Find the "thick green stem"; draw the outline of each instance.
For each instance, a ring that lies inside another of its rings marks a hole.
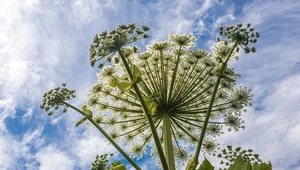
[[[164,146],[166,158],[168,165],[170,170],[175,170],[175,165],[174,154],[172,140],[171,125],[170,121],[170,117],[169,113],[164,113],[163,116],[163,126]]]
[[[88,118],[89,121],[100,131],[113,146],[127,159],[134,168],[138,170],[142,170],[122,149],[106,132],[97,124],[98,123],[94,121],[93,118]],[[84,116],[85,116],[84,112],[81,110],[68,103],[64,102],[62,103],[69,107],[80,113]]]
[[[151,114],[149,114],[148,108],[138,87],[136,84],[133,84],[133,87],[139,100],[141,103],[143,109],[147,117],[154,140],[162,165],[164,170],[169,170],[167,162],[165,157],[163,151],[155,126]],[[118,52],[126,69],[131,80],[133,79],[133,75],[129,66],[127,62],[125,57],[120,49],[118,49]]]
[[[215,98],[218,88],[218,87],[220,83],[222,74],[220,74],[218,77],[214,87],[210,102],[208,108],[207,112],[206,113],[205,118],[201,132],[199,141],[198,142],[194,157],[194,158],[197,164],[198,163],[198,159],[205,134],[208,123],[214,102]],[[234,50],[237,45],[237,42],[235,42],[233,46],[231,48],[227,56],[225,61],[224,62],[222,67],[221,72],[222,73],[223,73],[226,65]]]

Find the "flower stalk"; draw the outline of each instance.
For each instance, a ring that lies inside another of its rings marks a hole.
[[[149,112],[149,110],[143,97],[140,91],[138,86],[135,84],[134,83],[132,87],[133,87],[138,98],[141,103],[144,113],[145,113],[149,123],[150,127],[157,149],[162,165],[164,170],[169,170],[168,165],[165,157],[163,151],[156,129],[156,128],[153,121],[152,116]],[[124,65],[129,76],[132,81],[133,79],[133,75],[131,71],[125,57],[120,49],[118,49],[118,52]]]
[[[169,113],[164,113],[163,118],[163,128],[164,146],[166,158],[168,165],[170,170],[175,170],[175,165],[174,152],[172,138],[171,126],[170,117]]]
[[[194,159],[198,164],[198,159],[200,152],[203,141],[205,134],[206,130],[209,120],[212,109],[216,96],[219,86],[220,83],[222,78],[222,74],[219,74],[216,82],[212,93],[211,98],[207,111],[205,115],[205,119],[203,125],[200,136],[195,153]],[[225,70],[228,62],[237,45],[239,45],[238,44],[237,40],[231,48],[225,60],[222,64],[222,66],[220,72],[220,73],[224,73]]]
[[[128,155],[107,133],[101,128],[93,118],[89,117],[86,118],[99,130],[112,145],[120,152],[133,167],[137,170],[142,170]],[[85,113],[83,111],[68,103],[63,101],[62,103],[69,107],[78,112],[84,116],[85,116]]]

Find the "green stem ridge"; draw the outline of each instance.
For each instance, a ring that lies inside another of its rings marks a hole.
[[[210,114],[211,113],[214,102],[218,88],[219,85],[222,78],[222,74],[219,74],[213,90],[211,99],[209,104],[208,109],[206,113],[205,118],[201,132],[199,141],[198,142],[197,147],[195,153],[194,160],[195,158],[196,163],[198,163],[198,160],[200,152],[204,137],[209,120]],[[225,62],[223,62],[222,67],[221,73],[223,73],[225,68],[225,66],[229,60],[234,50],[238,43],[239,42],[235,42],[231,49],[230,50],[226,58]]]
[[[127,159],[134,168],[138,170],[142,170],[122,149],[106,132],[92,119],[94,118],[91,118],[87,117],[88,120],[100,131],[113,146]],[[85,116],[84,112],[79,109],[68,103],[63,101],[63,105],[64,104],[69,107],[80,113],[84,116]]]
[[[158,134],[157,133],[156,128],[153,121],[152,117],[153,116],[149,114],[148,108],[138,87],[136,84],[133,84],[132,88],[133,87],[139,100],[141,103],[143,109],[147,117],[154,140],[162,165],[164,170],[169,170],[167,162],[165,157],[163,151],[159,138]],[[120,49],[118,49],[118,52],[126,69],[129,76],[131,80],[133,79],[133,75],[129,66],[127,62],[125,57]]]
[[[166,158],[169,168],[169,169],[174,170],[175,170],[175,164],[174,155],[172,139],[171,125],[170,121],[170,117],[169,113],[164,113],[163,116],[163,126],[164,146]]]

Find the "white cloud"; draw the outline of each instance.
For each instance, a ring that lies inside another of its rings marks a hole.
[[[257,0],[250,4],[248,6],[244,8],[243,13],[245,14],[245,18],[246,22],[249,22],[256,25],[261,24],[272,17],[277,16],[279,21],[280,20],[286,17],[293,18],[298,18],[299,20],[299,14],[298,16],[296,12],[299,8],[300,2],[296,0],[282,1],[278,0],[272,1],[269,1]]]
[[[116,150],[112,145],[105,141],[105,140],[100,133],[92,133],[88,132],[92,129],[87,129],[86,133],[85,134],[81,139],[77,141],[74,147],[73,151],[79,159],[80,161],[78,166],[83,167],[90,168],[91,164],[95,159],[96,155],[108,154],[117,152],[116,151]],[[116,156],[117,155],[113,156],[116,157]]]
[[[79,0],[75,0],[72,4],[72,14],[73,12],[72,18],[69,19],[74,22],[75,22],[76,25],[79,26],[86,24],[86,25],[90,23],[101,16],[102,14],[103,16],[101,4],[94,0],[89,1]]]
[[[0,169],[6,170],[9,169],[20,169],[25,167],[31,169],[36,169],[36,161],[34,160],[34,156],[29,149],[33,148],[38,149],[44,144],[44,140],[41,136],[43,129],[42,127],[38,127],[37,129],[28,131],[20,138],[12,136],[12,135],[5,132],[0,132]],[[25,160],[25,164],[24,165],[20,165],[17,159],[21,159]]]
[[[40,164],[39,169],[42,170],[54,170],[52,169],[59,170],[72,170],[74,167],[74,160],[67,156],[67,154],[59,150],[52,146],[48,146],[48,147],[41,149],[36,155],[36,159]]]
[[[31,108],[28,108],[26,112],[22,117],[24,119],[30,119],[32,117],[33,113],[33,107],[29,107]]]
[[[11,150],[12,146],[12,144],[11,139],[2,137],[4,136],[1,133],[0,140],[0,169],[4,169],[5,170],[12,166],[15,161],[15,157],[13,157],[13,151]]]
[[[250,22],[261,35],[261,37],[256,45],[258,53],[247,55],[242,54],[240,60],[233,65],[237,65],[237,71],[242,73],[242,83],[250,86],[253,90],[255,96],[254,107],[259,107],[259,110],[249,109],[244,116],[246,123],[246,130],[235,133],[227,133],[219,138],[219,141],[224,144],[232,144],[235,146],[242,146],[245,148],[252,148],[256,153],[260,154],[263,160],[272,162],[274,170],[293,169],[300,169],[299,162],[300,144],[298,132],[300,124],[300,106],[299,108],[300,99],[299,95],[300,79],[298,65],[300,61],[299,50],[299,30],[298,30],[300,18],[295,15],[296,11],[300,6],[299,1],[290,1],[290,3],[279,1],[255,1],[243,10],[244,16],[237,18],[237,22],[245,23]]]
[[[244,116],[246,123],[246,130],[235,133],[228,133],[220,137],[219,136],[219,141],[225,144],[232,144],[236,147],[242,145],[246,149],[250,148],[260,155],[264,161],[271,161],[275,170],[280,169],[290,169],[292,165],[299,161],[300,143],[298,132],[300,125],[300,104],[300,95],[288,95],[291,94],[295,94],[299,93],[300,81],[300,75],[296,75],[283,80],[276,88],[273,94],[266,97],[261,103],[265,106],[263,111],[257,111],[250,109]],[[299,164],[297,168],[300,168]]]
[[[204,1],[200,9],[199,8],[196,12],[197,15],[203,15],[214,3],[213,4],[212,0],[204,0]]]

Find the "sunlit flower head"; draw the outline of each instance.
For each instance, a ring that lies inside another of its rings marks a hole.
[[[189,156],[188,150],[180,145],[186,141],[194,147],[198,142],[204,119],[211,97],[212,92],[217,78],[216,71],[218,63],[215,58],[215,55],[221,57],[228,51],[222,52],[223,49],[215,50],[211,53],[204,50],[191,50],[195,37],[191,35],[170,35],[168,42],[156,43],[149,47],[147,51],[139,53],[129,52],[133,48],[123,49],[127,60],[132,71],[138,67],[141,73],[141,79],[137,85],[141,92],[143,99],[147,102],[149,106],[155,106],[152,115],[153,120],[162,144],[166,138],[164,134],[165,129],[164,124],[169,123],[169,131],[172,135],[172,142],[174,149],[174,155],[176,155],[178,161],[185,161]],[[122,139],[127,144],[133,145],[130,151],[131,155],[140,159],[145,152],[146,146],[152,146],[153,139],[148,121],[141,104],[136,93],[130,85],[131,78],[127,74],[125,66],[120,63],[104,66],[98,76],[98,82],[94,85],[89,94],[86,101],[87,106],[94,109],[98,112],[110,117],[102,121],[98,120],[99,124],[113,130],[114,138]],[[239,86],[222,78],[212,111],[207,132],[208,136],[212,137],[217,136],[222,134],[222,128],[227,125],[230,131],[232,129],[237,130],[244,127],[241,115],[244,108],[248,106],[252,96],[248,88]],[[218,146],[214,140],[205,140],[203,150],[209,153],[213,153]],[[236,79],[240,76],[234,72],[232,68],[226,68],[225,73]],[[117,84],[123,82],[123,91]],[[152,155],[157,156],[154,150]]]

